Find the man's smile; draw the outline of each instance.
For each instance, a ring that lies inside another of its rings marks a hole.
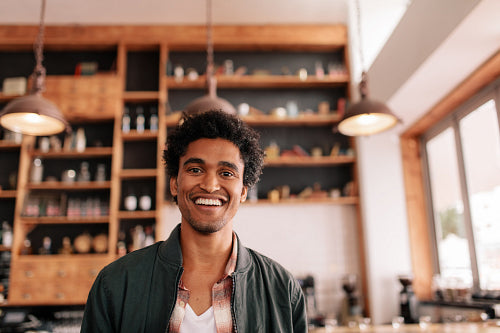
[[[219,199],[218,199],[200,198],[202,197],[195,199],[195,203],[198,205],[211,206],[222,206],[222,201]]]

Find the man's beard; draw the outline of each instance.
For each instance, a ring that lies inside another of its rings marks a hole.
[[[206,223],[201,223],[198,221],[193,219],[189,216],[186,220],[193,229],[198,232],[204,234],[211,234],[220,231],[227,223],[227,221],[223,220],[219,220],[214,222]]]

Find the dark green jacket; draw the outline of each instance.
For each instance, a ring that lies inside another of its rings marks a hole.
[[[129,254],[110,264],[100,272],[90,292],[86,306],[81,332],[89,333],[108,332],[152,333],[157,332],[166,332],[168,324],[177,296],[177,287],[183,271],[180,244],[180,224],[173,231],[167,240]],[[272,260],[250,249],[245,248],[238,239],[238,257],[236,269],[232,277],[234,290],[231,303],[233,320],[238,333],[249,332],[307,332],[307,325],[305,301],[302,291],[298,283],[289,272]]]

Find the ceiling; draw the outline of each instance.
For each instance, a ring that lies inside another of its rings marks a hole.
[[[410,125],[497,50],[500,45],[500,26],[495,14],[500,13],[500,0],[359,0],[361,11],[361,41],[364,58],[363,65],[359,59],[357,28],[356,0],[255,0],[251,1],[233,0],[212,0],[212,15],[214,24],[283,24],[288,23],[309,24],[325,24],[343,23],[351,27],[350,42],[352,59],[351,63],[354,81],[359,80],[361,68],[368,69],[372,95],[384,101],[403,119],[403,124],[396,130],[400,132]],[[206,22],[206,0],[141,0],[47,0],[46,23],[50,25],[85,24],[202,24]],[[40,16],[40,0],[0,0],[0,24],[37,24]]]

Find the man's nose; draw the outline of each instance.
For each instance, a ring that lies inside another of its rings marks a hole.
[[[201,188],[209,193],[211,193],[220,189],[220,186],[217,175],[211,173],[207,173],[203,178],[200,185]]]

